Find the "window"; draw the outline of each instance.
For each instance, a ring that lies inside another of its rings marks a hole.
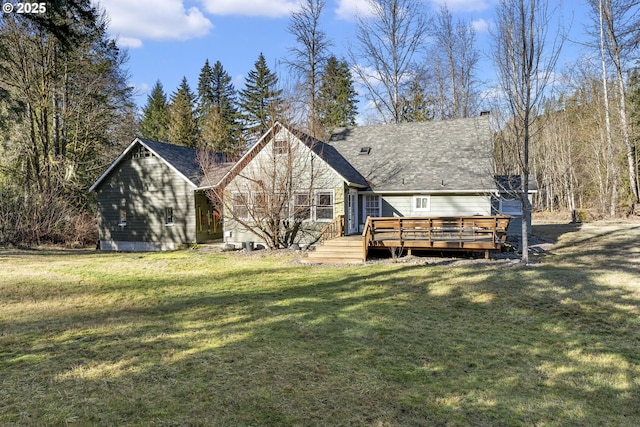
[[[311,218],[311,209],[310,202],[311,198],[308,193],[295,193],[293,200],[293,216],[295,220],[301,221],[310,220]]]
[[[165,210],[165,225],[173,225],[174,223],[174,212],[173,207],[166,207]]]
[[[500,212],[505,215],[518,216],[522,216],[522,205],[520,199],[508,199],[504,198],[500,200]]]
[[[290,149],[289,141],[285,139],[275,139],[273,142],[273,154],[276,155],[285,155],[289,153],[289,147]]]
[[[233,192],[232,195],[232,213],[234,218],[240,219],[244,219],[248,218],[248,208],[247,204],[248,196],[246,193]]]
[[[316,193],[316,209],[315,215],[317,221],[323,221],[332,220],[334,211],[333,192],[325,191],[320,191]]]
[[[253,215],[254,219],[258,220],[267,216],[269,209],[269,199],[268,195],[264,192],[253,192],[252,197]]]
[[[364,200],[363,211],[363,216],[366,220],[367,217],[378,217],[381,215],[380,196],[374,195],[363,195]]]
[[[137,146],[133,153],[133,157],[134,159],[150,157],[152,156],[152,153],[145,147],[141,145]]]
[[[121,207],[119,211],[119,221],[118,225],[121,226],[126,226],[127,224],[127,212],[125,207]]]
[[[271,208],[276,215],[281,218],[289,216],[290,198],[286,193],[277,193],[272,196]]]
[[[429,211],[430,209],[430,196],[414,196],[414,202],[413,206],[415,211]]]

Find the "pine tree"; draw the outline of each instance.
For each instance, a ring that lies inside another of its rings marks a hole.
[[[202,144],[213,150],[233,156],[238,155],[242,148],[241,129],[239,121],[239,115],[236,105],[236,91],[233,85],[232,80],[219,60],[211,68],[207,60],[200,74],[198,89],[198,121],[202,131],[201,136]]]
[[[412,79],[409,84],[405,94],[402,98],[402,102],[399,104],[401,108],[401,117],[403,122],[423,122],[433,119],[433,114],[431,110],[432,104],[431,100],[425,90],[426,84],[425,79],[423,74],[417,73]]]
[[[168,138],[171,143],[179,145],[194,147],[198,145],[198,128],[194,112],[195,106],[195,96],[192,92],[185,76],[182,81],[176,92],[171,95],[171,103],[169,107],[169,115]]]
[[[213,70],[209,63],[208,58],[200,72],[198,84],[197,114],[198,118],[205,116],[207,112],[211,109],[214,104],[213,81]]]
[[[281,112],[281,98],[282,90],[277,88],[278,80],[277,75],[271,72],[266,62],[264,55],[261,52],[258,59],[255,63],[255,69],[250,71],[245,81],[245,89],[240,92],[240,106],[243,111],[243,116],[248,133],[253,136],[260,136],[268,130],[274,121],[278,119]]]
[[[346,61],[340,61],[335,56],[331,56],[328,60],[322,77],[320,90],[318,98],[318,111],[321,124],[326,131],[330,131],[337,127],[356,126],[357,107],[356,104],[358,102],[350,69]]]
[[[143,117],[140,125],[141,137],[161,141],[166,141],[168,136],[168,110],[167,99],[160,81],[158,79],[147,99],[147,103],[143,110]]]

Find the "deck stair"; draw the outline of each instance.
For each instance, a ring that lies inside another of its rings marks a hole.
[[[353,236],[344,236],[325,241],[314,250],[308,252],[301,258],[301,262],[312,264],[354,264],[363,263],[363,247],[361,234]]]

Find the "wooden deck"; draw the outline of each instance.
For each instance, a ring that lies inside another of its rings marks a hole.
[[[351,263],[366,261],[370,249],[383,248],[406,250],[481,252],[488,258],[491,251],[500,251],[505,242],[506,232],[511,216],[465,216],[461,217],[386,217],[368,218],[361,236],[344,236],[344,217],[339,217],[326,227],[322,235],[322,245],[309,255],[305,262],[330,263],[339,263],[341,258]]]
[[[365,260],[370,248],[392,248],[449,251],[483,251],[488,258],[490,251],[500,251],[504,243],[510,218],[506,216],[466,216],[462,217],[428,217],[368,218],[363,231],[363,252]]]

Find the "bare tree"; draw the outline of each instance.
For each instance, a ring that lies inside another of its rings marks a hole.
[[[474,115],[477,108],[477,97],[475,72],[479,59],[479,52],[475,46],[476,36],[474,28],[469,24],[461,20],[454,23],[452,16],[446,5],[443,5],[437,15],[433,26],[432,35],[434,42],[434,46],[428,60],[435,65],[432,66],[433,80],[435,86],[436,116],[442,119],[463,118]]]
[[[611,164],[615,164],[614,152],[612,136],[609,99],[608,90],[608,84],[605,49],[604,23],[603,9],[601,0],[598,2],[599,10],[600,49],[602,69],[602,80],[605,120],[605,133],[607,152],[607,162]],[[615,211],[617,203],[617,169],[613,167],[613,182],[611,190],[610,216],[615,216]]]
[[[300,10],[292,13],[287,31],[295,37],[298,44],[290,49],[293,57],[288,63],[291,69],[300,76],[303,95],[305,99],[304,103],[308,113],[307,118],[307,128],[311,136],[318,137],[322,136],[322,131],[317,112],[317,97],[320,87],[322,71],[329,56],[328,49],[332,44],[320,27],[320,18],[325,5],[325,0],[303,0]]]
[[[355,66],[355,72],[360,84],[364,85],[368,96],[384,123],[401,123],[403,119],[409,83],[416,80],[412,78],[417,72],[415,64],[420,63],[418,56],[422,51],[428,36],[428,19],[423,2],[412,0],[368,0],[374,15],[370,17],[359,17],[356,37],[357,47],[350,52],[350,57]]]
[[[225,230],[243,230],[262,241],[271,249],[286,248],[296,243],[314,243],[319,239],[321,228],[329,221],[333,219],[334,195],[330,190],[336,185],[330,181],[332,176],[322,161],[322,143],[314,138],[296,130],[277,124],[259,140],[254,148],[247,153],[234,168],[226,182],[210,191],[209,198],[217,203],[224,214]],[[203,157],[209,164],[202,164],[203,169],[215,172],[217,165],[209,159]]]
[[[529,263],[528,252],[528,239],[529,217],[531,213],[531,204],[528,198],[530,169],[529,155],[531,140],[536,122],[536,111],[540,111],[546,91],[551,81],[552,73],[560,53],[561,39],[555,38],[550,49],[546,49],[550,17],[545,0],[501,0],[496,12],[496,27],[493,35],[494,59],[498,72],[500,87],[504,94],[510,115],[509,120],[513,129],[514,142],[518,152],[519,165],[522,177],[522,188],[518,193],[522,204],[521,262],[525,264]]]
[[[623,75],[624,57],[631,48],[637,47],[637,41],[632,38],[637,29],[636,17],[638,2],[634,0],[589,0],[596,13],[599,28],[600,50],[602,62],[603,86],[605,90],[605,96],[607,96],[607,57],[611,60],[615,72],[620,128],[625,148],[629,177],[629,186],[634,203],[640,203],[640,199],[636,169],[634,151],[630,138],[629,124],[626,107],[627,103],[626,99],[625,80]],[[616,200],[612,199],[611,216],[615,215]],[[614,145],[610,140],[611,132],[610,127],[607,131],[609,145]],[[606,105],[608,115],[608,99]]]

